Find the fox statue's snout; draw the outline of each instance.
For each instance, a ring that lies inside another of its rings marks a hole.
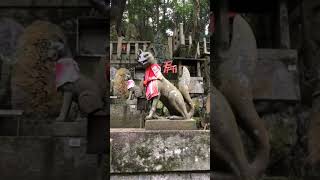
[[[149,56],[148,52],[144,52],[140,49],[139,48],[138,56],[138,60],[137,61],[143,65],[146,65],[148,62],[148,56]]]
[[[137,61],[144,66],[150,64],[156,64],[157,62],[155,58],[153,53],[154,53],[153,49],[151,49],[151,52],[144,52],[140,49],[139,48],[138,55],[138,59]]]

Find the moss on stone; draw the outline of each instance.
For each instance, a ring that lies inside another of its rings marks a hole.
[[[130,133],[125,135],[118,132],[113,141],[115,143],[112,147],[112,172],[153,172],[162,171],[185,170],[199,170],[205,167],[209,168],[209,150],[210,142],[208,133],[195,132],[191,133],[188,131],[167,132],[163,131],[156,133],[149,131],[148,132]],[[127,137],[125,139],[121,136]]]

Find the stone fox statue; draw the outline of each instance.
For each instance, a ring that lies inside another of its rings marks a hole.
[[[157,118],[155,114],[156,107],[159,100],[166,106],[171,116],[168,118],[178,120],[189,119],[193,116],[194,112],[194,107],[190,96],[188,90],[188,86],[190,82],[190,74],[187,68],[183,66],[183,73],[179,79],[178,88],[171,83],[163,76],[161,72],[161,68],[154,57],[153,53],[153,49],[149,52],[144,52],[141,50],[139,50],[138,55],[138,62],[142,64],[146,68],[145,73],[144,81],[144,85],[146,88],[146,97],[148,101],[152,101],[152,106],[148,116],[147,115],[146,119],[150,119]]]
[[[72,101],[75,101],[79,106],[81,112],[86,115],[96,112],[103,109],[104,105],[103,97],[104,94],[103,89],[100,88],[97,82],[81,74],[78,65],[71,56],[69,49],[61,42],[52,42],[48,52],[48,56],[49,60],[56,62],[56,84],[57,90],[63,93],[63,104],[61,108],[60,114],[56,120],[59,121],[65,121],[69,113]]]
[[[217,69],[217,74],[221,83],[216,83],[217,88],[212,84],[210,87],[213,97],[211,96],[210,118],[213,118],[213,131],[215,134],[211,140],[214,147],[213,150],[216,158],[213,166],[214,170],[232,170],[233,179],[240,179],[251,180],[260,179],[267,167],[270,154],[270,147],[268,130],[266,128],[264,122],[259,116],[254,106],[252,89],[253,87],[253,79],[255,67],[258,58],[257,51],[257,47],[255,37],[251,28],[247,21],[239,15],[235,15],[232,24],[232,40],[229,48],[223,51],[221,55],[221,63]],[[250,158],[247,156],[246,151],[239,128],[252,140],[255,146],[254,157]],[[227,168],[222,166],[227,164]]]

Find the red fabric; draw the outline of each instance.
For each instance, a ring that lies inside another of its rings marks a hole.
[[[153,64],[151,65],[146,68],[144,80],[144,84],[146,87],[148,83],[153,80],[160,79],[161,71],[161,67],[157,64]]]
[[[71,58],[62,58],[58,60],[55,66],[56,84],[56,86],[57,88],[68,82],[73,82],[79,79],[79,77],[80,71],[77,63]]]
[[[59,77],[60,79],[61,74],[62,76],[63,68],[63,64],[59,63],[56,63],[55,67],[56,65],[55,69],[56,73],[55,71],[56,75],[57,80]]]
[[[149,82],[146,88],[146,98],[148,101],[152,99],[154,97],[158,96],[159,94],[159,92],[157,82],[156,80],[153,80]]]
[[[161,69],[161,67],[157,64],[152,64],[146,68],[144,80],[144,86],[146,86],[146,97],[148,101],[154,97],[159,95],[159,91],[158,89],[157,82],[154,80],[160,79],[162,78]]]

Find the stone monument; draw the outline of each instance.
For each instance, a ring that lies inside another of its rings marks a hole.
[[[156,63],[158,63],[154,55],[154,51],[151,47],[149,51],[144,52],[141,50],[139,50],[138,57],[139,57],[138,62],[142,64],[145,68],[144,86],[146,87],[146,99],[152,103],[152,105],[148,115],[145,119],[146,119],[145,128],[148,129],[196,129],[195,121],[191,119],[194,113],[194,107],[188,90],[188,86],[190,82],[190,74],[187,68],[183,66],[183,72],[178,81],[178,86],[176,87],[163,76],[161,72],[161,67]],[[168,110],[170,114],[170,116],[166,118],[157,116],[155,112],[157,105],[160,100]]]

